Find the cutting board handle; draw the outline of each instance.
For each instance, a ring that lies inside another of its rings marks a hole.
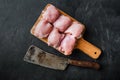
[[[83,61],[77,60],[73,60],[69,59],[68,62],[69,60],[69,64],[76,66],[84,67],[88,68],[92,68],[97,70],[101,67],[100,66],[99,64],[95,62]]]
[[[101,50],[89,42],[84,39],[85,38],[80,38],[77,42],[77,44],[75,48],[79,49],[83,52],[89,56],[94,59],[96,59],[100,56],[101,52]]]

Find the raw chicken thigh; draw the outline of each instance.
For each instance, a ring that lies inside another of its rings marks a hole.
[[[53,28],[53,26],[45,20],[41,20],[37,25],[35,29],[34,34],[40,38],[44,38],[48,36],[52,30]]]
[[[84,25],[81,24],[77,22],[73,22],[72,25],[64,32],[72,35],[74,36],[74,37],[78,39],[79,38],[81,37],[83,32],[85,28]]]
[[[61,41],[64,37],[64,34],[59,33],[58,29],[54,28],[50,34],[48,38],[48,45],[51,46],[55,47],[55,48],[59,46],[61,42]]]
[[[59,11],[57,10],[55,6],[51,5],[49,6],[48,6],[46,11],[43,11],[43,13],[42,18],[47,20],[48,22],[53,23],[55,20],[56,22],[56,20],[60,15]]]
[[[59,29],[60,32],[63,32],[71,25],[72,21],[69,17],[62,15],[53,23],[53,24],[55,28]]]
[[[83,34],[85,28],[84,25],[83,25],[80,23],[76,21],[68,16],[67,16],[62,13],[60,13],[60,12],[55,6],[51,5],[49,5],[44,11],[43,9],[42,16],[40,18],[40,23],[39,21],[37,25],[35,25],[34,31],[34,35],[38,37],[39,38],[47,38],[48,47],[49,46],[51,46],[55,48],[61,52],[65,54],[63,55],[69,55],[71,54],[73,50],[77,39],[81,38]]]
[[[73,49],[75,45],[76,40],[72,35],[68,34],[67,34],[64,39],[63,39],[59,48],[59,51],[63,52],[65,56],[66,55],[70,55],[71,54]]]

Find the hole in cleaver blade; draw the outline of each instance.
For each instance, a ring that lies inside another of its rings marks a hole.
[[[45,67],[53,69],[61,70],[65,70],[65,69],[69,63],[68,64],[68,59],[66,58],[60,57],[53,54],[51,54],[42,50],[39,48],[33,45],[31,45],[26,53],[24,57],[24,61],[35,64]]]

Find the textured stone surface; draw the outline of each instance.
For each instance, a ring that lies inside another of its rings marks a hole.
[[[119,80],[120,71],[119,66],[120,68],[120,8],[119,10],[120,4],[119,6],[120,1],[118,0],[43,0],[11,0],[0,0],[0,80],[53,80],[89,80]],[[102,51],[103,51],[101,56],[98,60],[94,60],[90,58],[78,50],[74,50],[73,54],[70,56],[68,56],[69,58],[78,59],[84,60],[95,61],[100,63],[102,67],[101,70],[97,71],[73,66],[69,66],[65,71],[59,71],[50,69],[27,63],[23,61],[23,58],[28,48],[31,44],[33,44],[46,51],[65,57],[53,48],[47,46],[47,45],[30,34],[30,30],[33,25],[41,12],[41,11],[47,3],[52,3],[62,10],[64,11],[73,17],[85,24],[87,29],[85,33],[84,38],[92,43],[102,49]]]

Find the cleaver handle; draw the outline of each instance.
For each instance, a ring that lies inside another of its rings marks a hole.
[[[101,67],[100,66],[99,64],[95,62],[83,61],[77,60],[73,60],[69,59],[68,62],[69,60],[69,64],[76,66],[84,67],[88,68],[92,68],[97,70]]]

